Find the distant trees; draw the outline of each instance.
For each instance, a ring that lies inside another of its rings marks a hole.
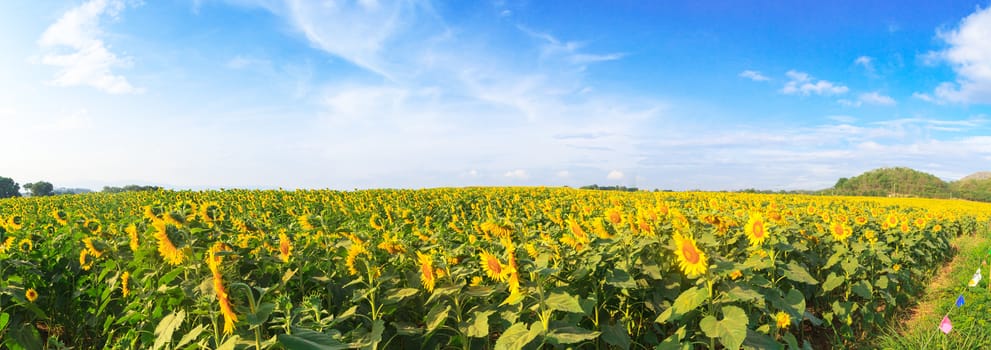
[[[33,183],[28,183],[23,185],[23,188],[29,191],[31,196],[33,197],[50,196],[54,194],[54,187],[51,183],[44,181],[40,181]]]
[[[162,189],[161,187],[157,186],[148,186],[132,185],[128,185],[123,187],[104,186],[102,192],[109,193],[133,192],[138,191],[156,191]]]
[[[13,179],[5,177],[0,177],[0,198],[20,197],[21,195],[19,191],[20,187]]]
[[[824,191],[829,194],[842,195],[877,196],[907,196],[914,197],[947,198],[954,196],[949,184],[933,175],[908,168],[900,167],[893,168],[883,168],[872,170],[851,178],[840,178],[832,189]]]
[[[604,190],[623,191],[634,192],[640,190],[636,187],[614,186],[599,186],[596,184],[592,184],[594,185],[590,185],[579,187],[582,189],[600,190]]]

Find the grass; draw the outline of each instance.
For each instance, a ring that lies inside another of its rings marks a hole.
[[[920,299],[917,307],[904,317],[904,322],[896,322],[874,341],[874,347],[884,349],[973,349],[991,347],[991,330],[987,316],[991,313],[991,278],[986,277],[975,287],[967,287],[968,283],[977,268],[982,268],[982,274],[986,276],[991,275],[991,266],[987,265],[988,256],[991,241],[988,237],[988,231],[981,234],[967,235],[956,238],[952,243],[957,249],[957,254],[952,261],[935,276]],[[954,328],[949,334],[945,334],[937,328],[946,314],[950,319]],[[959,295],[964,295],[965,304],[958,308],[955,304]]]

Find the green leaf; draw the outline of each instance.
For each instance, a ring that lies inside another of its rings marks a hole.
[[[512,350],[521,349],[526,345],[536,338],[536,335],[529,331],[525,323],[516,323],[509,327],[499,338],[495,344],[495,350]]]
[[[444,323],[446,319],[451,308],[450,305],[435,304],[428,313],[426,317],[425,322],[427,326],[426,330],[428,333],[433,331]]]
[[[731,301],[747,301],[759,299],[764,298],[764,296],[758,292],[752,289],[739,286],[736,286],[728,292]]]
[[[466,333],[469,337],[482,338],[489,336],[489,327],[488,318],[496,311],[489,310],[487,311],[475,311],[471,319],[471,322],[467,329]]]
[[[234,335],[226,340],[225,342],[216,348],[216,350],[235,350],[236,346],[239,345],[240,341],[240,336],[236,335]]]
[[[159,288],[165,286],[172,282],[173,280],[183,272],[184,268],[182,267],[178,267],[167,273],[160,278],[158,281]]]
[[[610,269],[606,278],[606,283],[619,288],[626,289],[634,289],[638,286],[634,280],[628,272],[622,269]]]
[[[793,334],[789,333],[785,333],[783,337],[787,344],[789,349],[799,349],[798,343],[797,340]]]
[[[801,321],[806,309],[806,302],[802,293],[796,289],[793,288],[787,292],[784,296],[770,298],[768,299],[775,308],[783,311],[789,314],[796,322]]]
[[[840,276],[833,272],[832,272],[827,276],[826,281],[822,284],[823,292],[828,292],[834,289],[842,284],[846,280]]]
[[[682,338],[684,338],[686,334],[686,327],[682,326],[673,334],[664,339],[664,340],[655,347],[656,350],[675,350],[682,349],[683,345],[681,342]]]
[[[550,297],[545,300],[545,304],[549,309],[567,312],[578,313],[584,313],[584,311],[581,307],[578,298],[566,293],[551,293]]]
[[[5,313],[0,313],[0,334],[5,329],[9,322],[10,316],[8,313],[4,312]]]
[[[813,276],[811,276],[807,270],[795,261],[791,261],[787,266],[787,270],[784,272],[784,276],[792,281],[814,285],[818,283]]]
[[[10,328],[6,345],[15,345],[9,347],[13,350],[18,348],[31,350],[32,349],[42,349],[42,344],[40,336],[36,328],[29,323],[24,323],[19,326]]]
[[[382,305],[386,305],[395,304],[401,301],[406,298],[417,294],[420,290],[413,288],[404,288],[392,292],[387,295],[382,301]]]
[[[747,335],[747,327],[749,320],[746,314],[741,308],[734,306],[726,306],[722,308],[723,319],[718,321],[712,316],[707,316],[700,321],[699,325],[703,332],[710,337],[718,338],[725,348],[730,349],[739,349]]]
[[[168,315],[163,318],[156,327],[154,333],[156,338],[152,348],[154,350],[160,349],[167,344],[171,342],[175,330],[179,328],[183,322],[186,315],[185,310],[180,310]]]
[[[879,289],[884,290],[888,288],[888,286],[889,280],[887,276],[880,276],[875,285]]]
[[[605,325],[601,328],[603,329],[602,338],[606,343],[625,350],[628,350],[631,345],[632,341],[624,325],[618,322],[617,324]]]
[[[766,350],[776,350],[783,349],[783,346],[773,338],[760,332],[748,329],[743,345],[750,348]]]
[[[691,287],[680,294],[676,299],[672,307],[664,311],[654,322],[662,323],[679,319],[683,315],[695,309],[704,303],[708,298],[708,293],[706,290],[695,287]]]
[[[317,332],[313,330],[301,328],[293,328],[293,335],[285,334],[280,334],[277,336],[278,342],[288,349],[299,350],[338,350],[351,348],[346,344],[342,343],[327,334]]]
[[[254,327],[262,324],[266,322],[273,311],[275,306],[273,303],[263,303],[257,307],[255,313],[247,315],[247,320],[250,326]]]
[[[174,348],[180,348],[185,345],[190,343],[196,339],[206,328],[204,325],[201,324],[196,327],[185,334],[175,346]]]
[[[548,333],[546,337],[554,343],[559,344],[572,344],[590,340],[597,338],[601,333],[597,331],[592,331],[576,327],[563,327],[561,328],[557,328]]]
[[[862,280],[857,283],[853,285],[852,290],[855,294],[864,298],[870,299],[872,295],[873,290],[871,285],[866,281]]]

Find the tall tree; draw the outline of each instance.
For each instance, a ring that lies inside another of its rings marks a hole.
[[[10,178],[0,177],[0,198],[19,197],[21,196],[20,191],[19,193],[20,186]]]
[[[23,187],[29,191],[30,191],[32,197],[49,196],[54,195],[54,188],[52,184],[48,182],[44,181],[37,181],[39,182],[25,184]]]

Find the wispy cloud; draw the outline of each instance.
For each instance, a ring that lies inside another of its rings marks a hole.
[[[758,71],[750,70],[745,70],[739,74],[739,78],[740,77],[746,78],[755,81],[768,81],[772,79],[764,75]]]
[[[101,22],[106,19],[115,19],[126,6],[123,0],[91,0],[66,12],[53,24],[45,30],[38,42],[44,53],[40,62],[60,68],[51,84],[64,87],[77,86],[90,86],[112,94],[127,94],[142,93],[143,89],[135,87],[124,76],[113,73],[112,68],[129,68],[132,64],[130,57],[116,55],[102,39]]]
[[[529,178],[529,174],[524,170],[520,169],[516,169],[516,170],[509,171],[504,174],[505,177],[524,180]]]
[[[888,106],[896,105],[896,102],[891,96],[883,95],[876,91],[873,92],[863,93],[858,96],[859,101],[868,104]]]
[[[624,178],[624,173],[618,170],[611,170],[607,175],[607,179],[612,180],[620,180]]]
[[[873,58],[869,56],[860,56],[855,59],[854,63],[861,66],[865,69],[870,72],[874,72],[873,62]]]
[[[806,96],[811,94],[820,95],[834,95],[843,94],[849,91],[848,87],[824,80],[816,80],[807,73],[791,70],[786,73],[789,80],[779,92],[790,95],[800,94]]]

